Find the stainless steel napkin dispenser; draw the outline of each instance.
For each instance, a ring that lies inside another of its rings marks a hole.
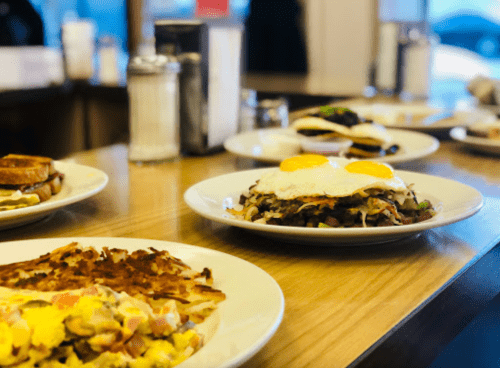
[[[190,153],[202,154],[222,148],[223,141],[237,133],[240,101],[241,53],[243,30],[243,24],[218,21],[168,19],[170,20],[156,20],[155,25],[156,51],[158,54],[175,55],[181,63],[181,71],[179,77],[181,150]]]

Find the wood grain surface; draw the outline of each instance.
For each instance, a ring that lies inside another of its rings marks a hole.
[[[419,236],[388,244],[360,247],[321,247],[291,244],[260,237],[250,232],[209,221],[195,214],[184,202],[183,193],[192,185],[204,179],[235,171],[260,167],[258,163],[223,152],[205,156],[186,156],[173,161],[149,165],[140,165],[127,162],[127,145],[116,145],[73,155],[66,160],[95,167],[107,172],[110,180],[106,188],[94,197],[66,207],[37,223],[0,232],[0,241],[57,237],[100,236],[157,239],[184,243],[219,250],[247,260],[269,273],[280,285],[285,297],[285,311],[283,320],[275,335],[258,353],[245,363],[242,367],[347,367],[385,338],[396,332],[398,327],[445,290],[463,273],[496,245],[500,234],[500,182],[499,157],[482,155],[464,149],[456,142],[443,142],[439,150],[427,158],[397,166],[399,168],[452,178],[475,187],[485,195],[485,206],[477,215],[459,223],[424,232]]]

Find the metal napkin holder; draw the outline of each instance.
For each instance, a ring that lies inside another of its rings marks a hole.
[[[179,75],[180,119],[181,151],[189,153],[202,154],[221,149],[224,141],[231,136],[237,133],[240,101],[241,52],[243,31],[243,24],[218,21],[210,21],[199,19],[170,19],[155,21],[156,53],[176,56],[181,64],[181,71]]]

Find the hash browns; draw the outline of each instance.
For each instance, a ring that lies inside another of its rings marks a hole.
[[[149,247],[150,252],[143,250],[138,250],[131,253],[123,249],[111,249],[104,247],[101,253],[92,247],[84,247],[74,242],[32,260],[4,265],[0,265],[0,286],[43,291],[55,291],[81,289],[97,284],[104,285],[118,292],[123,291],[132,296],[148,302],[153,308],[164,303],[166,298],[176,300],[181,318],[185,321],[190,320],[196,323],[202,322],[216,307],[217,303],[225,299],[225,294],[219,290],[212,288],[213,279],[211,270],[205,267],[201,273],[193,270],[179,259],[172,256],[166,251],[160,251]]]

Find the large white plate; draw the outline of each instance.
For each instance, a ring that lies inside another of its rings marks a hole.
[[[374,121],[387,127],[388,128],[405,129],[428,133],[435,133],[445,131],[457,126],[466,126],[474,123],[478,121],[487,121],[495,119],[495,115],[485,109],[472,108],[466,110],[454,109],[451,113],[452,118],[446,118],[434,121],[428,125],[422,123],[422,118],[437,114],[446,113],[445,109],[429,106],[424,104],[384,103],[376,103],[372,104],[355,104],[347,106],[362,117],[375,115]],[[409,118],[403,122],[398,120],[398,117],[403,115]]]
[[[0,243],[1,263],[9,263],[27,260],[49,252],[58,247],[66,245],[74,241],[80,242],[83,246],[92,246],[99,250],[103,247],[127,249],[131,251],[153,247],[159,250],[166,250],[172,255],[181,259],[194,269],[201,270],[205,267],[211,268],[214,275],[214,287],[223,291],[226,295],[226,300],[220,303],[215,312],[202,323],[198,325],[199,329],[205,336],[205,345],[194,355],[178,366],[180,368],[223,368],[236,367],[246,361],[265,345],[275,332],[281,322],[284,310],[284,299],[281,289],[274,279],[260,268],[244,260],[221,252],[199,247],[177,243],[155,240],[124,238],[58,238],[8,242]]]
[[[269,128],[245,132],[234,136],[228,139],[224,142],[224,146],[227,151],[242,157],[251,158],[261,162],[274,164],[279,162],[298,153],[300,143],[297,133],[291,129]],[[378,161],[393,164],[409,161],[424,157],[436,151],[439,147],[439,141],[435,138],[426,134],[416,132],[391,129],[387,130],[392,138],[392,144],[400,144],[400,151],[393,155],[376,158],[370,160]]]
[[[92,196],[101,191],[106,185],[108,181],[108,177],[106,173],[94,168],[82,165],[60,161],[55,161],[55,166],[57,170],[64,174],[62,189],[59,193],[53,196],[48,200],[39,204],[32,206],[0,212],[0,230],[18,226],[36,221],[65,206],[82,200]]]
[[[457,127],[450,130],[450,135],[453,139],[462,143],[466,146],[473,149],[487,153],[500,154],[500,140],[496,140],[487,138],[473,136],[467,135],[466,129],[462,127]]]
[[[357,245],[383,243],[410,236],[425,230],[446,225],[468,218],[474,214],[482,207],[483,201],[481,193],[472,187],[452,180],[439,177],[405,171],[394,171],[401,178],[408,184],[413,183],[419,200],[427,199],[431,201],[434,206],[442,208],[438,214],[429,220],[414,224],[400,226],[367,228],[308,228],[261,224],[238,220],[224,209],[238,204],[240,194],[246,192],[250,186],[266,172],[275,168],[268,168],[237,172],[216,177],[201,182],[189,188],[184,194],[184,198],[189,207],[201,216],[217,222],[254,231],[264,236],[302,244],[335,245]]]

